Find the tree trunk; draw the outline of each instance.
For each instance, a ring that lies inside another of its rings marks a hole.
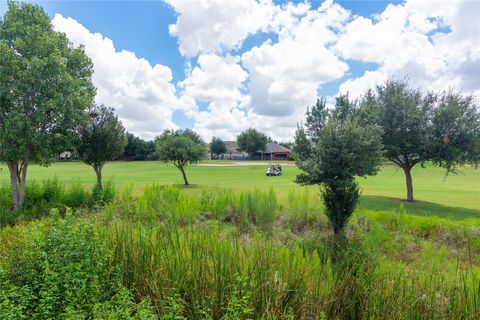
[[[342,242],[345,237],[345,233],[344,235],[343,229],[342,229],[338,227],[334,226],[334,237],[337,242]]]
[[[19,202],[19,207],[20,209],[23,205],[25,197],[26,189],[26,179],[28,164],[28,162],[24,162],[21,173],[20,187]]]
[[[96,174],[97,180],[97,186],[99,190],[103,190],[102,179],[102,166],[94,166],[94,170]]]
[[[26,160],[20,168],[19,167],[18,161],[11,161],[7,163],[9,169],[11,182],[12,202],[12,207],[14,211],[21,209],[23,205],[25,199],[26,187],[26,179],[28,164]]]
[[[411,168],[407,166],[404,166],[403,168],[405,175],[406,180],[407,196],[407,201],[410,202],[414,202],[413,189],[413,185],[411,173]]]
[[[189,185],[185,171],[183,166],[180,166],[179,168],[183,176],[184,182],[185,185]]]
[[[18,162],[15,162],[11,161],[13,162],[8,162],[7,165],[9,169],[11,182],[12,203],[13,210],[17,210],[19,207],[19,198],[18,177]]]

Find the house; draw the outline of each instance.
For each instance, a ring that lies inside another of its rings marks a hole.
[[[272,142],[268,142],[266,146],[266,150],[257,152],[253,154],[251,159],[256,160],[288,160],[291,155],[291,150],[276,143]],[[219,155],[218,158],[213,159],[230,160],[246,160],[250,159],[248,153],[239,151],[238,149],[238,145],[236,141],[224,141],[226,145],[227,152]],[[210,149],[208,154],[210,158]]]
[[[251,156],[253,160],[287,160],[290,158],[291,154],[291,150],[285,147],[273,142],[268,142],[264,151],[259,150]]]
[[[65,151],[59,154],[59,159],[62,160],[71,160],[73,155],[73,153],[72,152],[67,150],[68,151]]]
[[[242,152],[238,150],[238,145],[236,141],[224,141],[225,144],[227,149],[227,152],[219,155],[218,158],[213,158],[215,159],[230,160],[244,160],[248,159],[248,153]],[[208,152],[208,156],[210,157],[210,149]]]

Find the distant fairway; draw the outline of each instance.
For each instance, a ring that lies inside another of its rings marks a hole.
[[[404,203],[405,207],[409,213],[421,215],[436,215],[455,219],[480,218],[480,171],[467,167],[461,169],[461,173],[449,175],[446,179],[444,170],[433,167],[423,169],[418,166],[413,172],[415,197],[418,201],[414,203]],[[247,162],[240,166],[192,166],[187,170],[192,192],[200,192],[205,189],[224,188],[235,190],[243,190],[257,188],[263,189],[273,187],[282,203],[286,203],[289,188],[301,188],[293,182],[298,170],[295,166],[284,166],[284,175],[279,177],[265,177],[266,166],[262,165],[251,165]],[[140,192],[145,185],[155,183],[164,185],[169,184],[182,184],[182,178],[177,168],[172,165],[166,165],[157,161],[148,162],[111,162],[106,165],[104,171],[104,181],[111,179],[116,186],[120,189],[128,184],[133,184],[135,191]],[[389,211],[398,209],[400,201],[405,197],[404,173],[392,165],[386,164],[377,176],[359,180],[363,191],[359,210],[385,210]],[[46,168],[33,165],[29,166],[28,177],[29,181],[40,181],[55,177],[62,183],[67,184],[77,182],[89,186],[95,184],[95,176],[92,169],[80,162],[58,162]],[[8,169],[4,167],[0,174],[0,184],[9,184]],[[309,186],[312,197],[317,197],[318,186]],[[222,163],[209,161],[209,163]]]

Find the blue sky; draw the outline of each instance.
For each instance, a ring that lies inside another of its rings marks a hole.
[[[97,1],[84,0],[78,1],[62,0],[64,1],[27,1],[41,5],[52,19],[57,12],[66,17],[72,17],[92,32],[98,32],[114,41],[117,50],[129,50],[146,59],[152,64],[161,64],[169,66],[173,72],[174,79],[178,81],[185,78],[184,70],[185,62],[178,49],[177,39],[169,35],[168,25],[176,22],[176,11],[163,1],[117,1],[113,0]],[[369,16],[382,12],[389,3],[398,3],[402,1],[388,1],[374,0],[368,1],[358,0],[336,1],[356,15]],[[244,47],[249,48],[262,42],[262,35],[256,35],[248,38]],[[362,64],[358,62],[352,70],[353,74],[359,74],[364,71]],[[335,84],[330,84],[325,92],[320,91],[320,94],[336,94],[336,89],[329,89]],[[318,7],[322,1],[312,1],[312,8]],[[1,10],[6,9],[6,0],[0,0],[4,3]],[[286,1],[274,1],[280,5]]]
[[[187,1],[169,0],[169,4],[162,1],[31,1],[41,5],[53,20],[55,28],[66,33],[75,44],[84,43],[97,71],[94,82],[99,89],[98,102],[113,104],[129,130],[149,139],[167,127],[189,127],[199,131],[206,139],[215,134],[228,139],[246,127],[258,126],[272,136],[281,139],[289,139],[307,104],[314,102],[316,96],[324,96],[332,101],[336,94],[346,91],[355,96],[389,76],[409,76],[414,84],[440,89],[450,85],[463,90],[473,79],[463,79],[472,71],[461,73],[468,66],[478,68],[478,22],[462,25],[467,18],[479,21],[478,1],[449,1],[435,2],[435,6],[424,6],[415,1],[327,1],[295,2],[277,1],[260,4],[254,0],[246,0],[241,3],[222,1],[215,3],[208,0]],[[464,50],[462,61],[446,49],[446,44],[454,45],[456,41]],[[133,72],[137,77],[123,87],[121,83]],[[6,0],[0,0],[0,15],[6,11]],[[470,85],[467,89],[475,93],[479,88]],[[477,34],[465,32],[476,28]],[[168,29],[173,24],[176,32]],[[101,35],[100,39],[93,37],[97,33]]]

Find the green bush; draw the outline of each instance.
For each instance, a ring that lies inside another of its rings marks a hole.
[[[91,192],[78,182],[72,184],[66,187],[60,184],[60,182],[55,178],[44,181],[40,184],[34,181],[27,183],[26,192],[26,196],[24,205],[20,210],[12,211],[11,206],[11,191],[10,186],[0,186],[0,225],[11,225],[21,221],[26,221],[46,217],[53,208],[61,208],[64,212],[66,208],[79,209],[89,209],[107,204],[113,202],[116,192],[112,181],[106,183],[103,190],[98,190],[96,185]]]
[[[68,188],[66,188],[64,192],[62,201],[64,205],[70,208],[85,208],[91,206],[92,199],[92,195],[78,182],[71,184]]]
[[[103,187],[102,189],[99,188],[97,184],[96,183],[92,189],[92,201],[96,203],[103,204],[112,202],[115,196],[115,188],[112,182],[113,181],[108,181]]]
[[[2,260],[0,296],[2,299],[0,303],[9,309],[2,315],[6,318],[61,319],[109,318],[114,319],[154,319],[147,304],[136,305],[131,295],[122,288],[120,270],[112,262],[112,256],[104,236],[96,230],[94,220],[90,221],[81,219],[76,221],[68,214],[65,220],[58,218],[58,213],[54,213],[53,217],[33,225],[30,229],[30,236],[25,238],[19,249],[11,247],[7,259]],[[134,315],[140,314],[138,307],[144,315],[140,318]]]

